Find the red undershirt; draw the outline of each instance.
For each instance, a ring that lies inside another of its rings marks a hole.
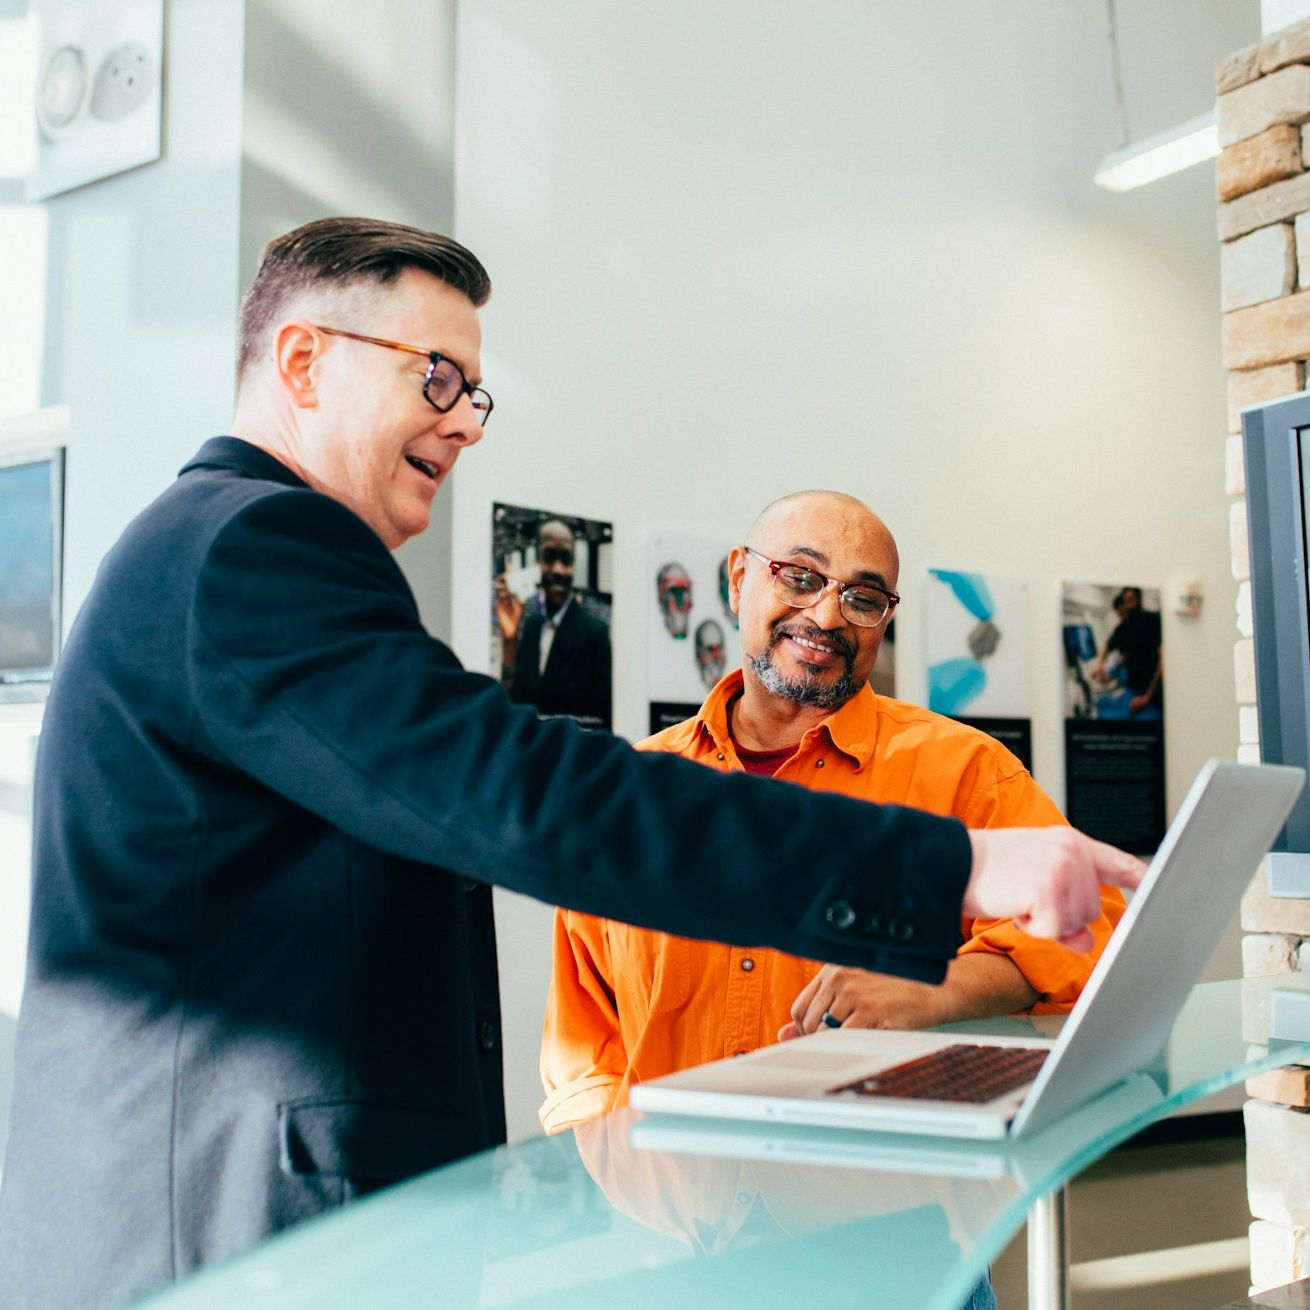
[[[732,720],[737,698],[734,698],[727,707],[728,730],[738,757],[745,771],[750,774],[765,776],[773,776],[782,765],[795,754],[797,747],[793,745],[779,749],[766,751],[755,751],[743,747],[732,732]]]
[[[780,750],[764,751],[755,751],[744,748],[734,737],[733,743],[737,755],[747,773],[768,776],[773,776],[780,767],[795,754],[796,747],[790,746]]]

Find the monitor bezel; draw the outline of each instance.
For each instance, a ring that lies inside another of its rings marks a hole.
[[[1310,594],[1307,590],[1307,529],[1301,454],[1303,441],[1310,468],[1310,391],[1242,412],[1258,722],[1261,759],[1310,769]],[[1310,853],[1310,791],[1304,791],[1272,849],[1277,852]]]
[[[52,530],[52,568],[51,611],[53,660],[49,666],[0,668],[0,704],[8,704],[44,701],[48,696],[50,684],[63,644],[63,542],[65,447],[60,445],[0,448],[0,470],[47,463],[50,468],[50,518]]]

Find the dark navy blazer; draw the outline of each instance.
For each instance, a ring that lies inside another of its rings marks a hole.
[[[726,777],[515,706],[492,679],[464,671],[450,649],[425,634],[405,578],[376,535],[350,510],[309,488],[271,456],[236,438],[214,438],[108,553],[68,640],[51,692],[38,754],[32,924],[9,1145],[0,1192],[0,1305],[25,1309],[111,1307],[371,1189],[501,1142],[505,1134],[491,884],[632,923],[937,980],[955,949],[970,847],[960,824],[739,775]]]

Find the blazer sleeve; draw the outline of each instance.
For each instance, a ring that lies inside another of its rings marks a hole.
[[[540,1053],[540,1071],[546,1098],[538,1114],[548,1135],[607,1114],[614,1104],[628,1064],[617,1007],[604,920],[570,911],[555,910],[552,978],[547,1000]]]
[[[237,509],[215,530],[193,584],[189,640],[196,746],[350,835],[383,850],[580,911],[692,937],[755,944],[935,983],[958,945],[959,911],[972,857],[962,824],[899,807],[882,807],[745,775],[722,776],[672,756],[637,752],[618,739],[514,705],[495,680],[465,671],[447,647],[424,632],[403,574],[371,529],[345,507],[317,493],[291,488],[266,494]]]

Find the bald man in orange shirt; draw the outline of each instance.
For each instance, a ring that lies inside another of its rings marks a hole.
[[[767,774],[816,789],[955,816],[970,828],[1043,827],[1066,821],[1012,753],[987,735],[915,706],[874,694],[868,683],[885,627],[897,601],[898,553],[891,532],[866,505],[842,493],[805,491],[769,505],[729,558],[731,603],[740,620],[743,668],[727,675],[710,693],[698,716],[642,742],[640,748],[673,752],[720,770]],[[910,1029],[1022,1011],[1060,1013],[1074,1003],[1125,905],[1119,892],[1103,887],[1101,916],[1091,924],[1092,949],[1085,954],[1027,935],[1011,920],[963,919],[959,951],[942,985],[934,986],[798,958],[761,947],[746,948],[676,937],[572,911],[556,912],[553,974],[544,1027],[540,1067],[547,1096],[539,1116],[548,1133],[572,1127],[619,1107],[634,1083],[829,1025]],[[816,848],[813,868],[796,869],[797,878],[817,877],[828,852]]]

